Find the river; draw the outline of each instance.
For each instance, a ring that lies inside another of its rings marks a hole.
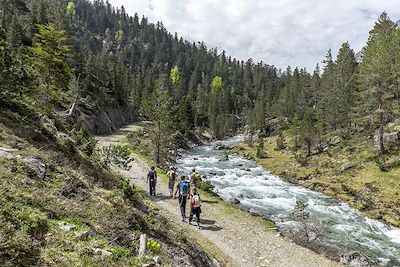
[[[194,167],[199,173],[207,175],[207,180],[211,181],[221,198],[228,203],[236,199],[240,201],[240,207],[265,217],[275,222],[279,230],[285,235],[294,237],[307,233],[306,241],[309,247],[321,247],[332,252],[337,256],[359,251],[380,266],[400,266],[400,229],[392,227],[379,221],[370,219],[350,206],[331,197],[291,184],[272,174],[254,161],[245,159],[236,155],[229,155],[229,161],[220,161],[227,151],[214,150],[211,143],[188,151],[178,162],[177,166],[180,171],[189,174]],[[242,135],[219,142],[226,146],[230,146],[243,141]],[[303,209],[294,213],[296,203],[304,203]]]

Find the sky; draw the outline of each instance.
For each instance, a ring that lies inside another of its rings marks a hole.
[[[150,22],[162,21],[166,29],[173,34],[177,32],[181,36],[190,41],[204,41],[209,48],[217,47],[219,51],[225,50],[226,54],[241,60],[251,58],[256,62],[262,61],[267,64],[284,69],[288,66],[297,67],[306,67],[308,71],[312,71],[317,63],[321,63],[327,53],[328,49],[332,49],[334,57],[342,44],[348,41],[355,52],[360,51],[367,41],[369,32],[382,12],[386,11],[391,19],[397,22],[400,18],[399,0],[230,0],[108,0],[113,5],[119,7],[124,6],[128,14],[132,15],[136,12],[149,18]]]

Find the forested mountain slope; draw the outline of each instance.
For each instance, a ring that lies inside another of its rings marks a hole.
[[[281,70],[261,62],[237,60],[200,42],[192,43],[166,30],[161,22],[154,24],[136,14],[129,16],[123,8],[112,7],[108,2],[81,0],[1,0],[0,5],[0,112],[3,134],[0,145],[20,149],[28,149],[27,156],[48,153],[43,159],[54,165],[62,163],[56,160],[71,148],[73,157],[83,157],[82,161],[65,166],[66,170],[53,169],[49,174],[60,180],[55,185],[35,181],[30,185],[23,162],[17,160],[16,168],[6,160],[2,160],[1,169],[2,175],[15,183],[12,190],[20,188],[20,183],[28,185],[27,191],[18,191],[25,204],[43,207],[40,199],[31,199],[32,190],[38,188],[40,194],[46,195],[46,187],[62,188],[67,183],[64,176],[72,171],[74,164],[99,163],[93,150],[94,144],[88,133],[109,132],[121,124],[142,117],[154,122],[150,134],[152,155],[159,165],[168,160],[169,152],[183,146],[182,140],[193,139],[197,130],[210,129],[214,138],[221,138],[242,129],[259,140],[257,158],[268,157],[271,141],[265,143],[263,138],[269,135],[281,134],[272,141],[277,142],[277,151],[283,151],[293,162],[293,168],[281,172],[290,178],[300,176],[315,187],[325,178],[335,185],[328,190],[351,197],[361,197],[368,204],[371,197],[375,203],[378,190],[383,196],[389,187],[391,197],[379,203],[385,213],[372,215],[398,226],[400,218],[398,192],[399,149],[400,65],[400,28],[383,12],[371,32],[367,43],[357,58],[349,43],[343,44],[335,58],[329,50],[323,64],[310,73],[305,68],[290,68]],[[342,157],[353,161],[354,167],[343,166],[340,177],[331,179],[325,173],[335,175],[345,162],[331,160]],[[94,187],[98,181],[83,173],[84,187]],[[78,216],[74,213],[56,211],[55,220]],[[28,239],[25,224],[13,221],[9,215],[3,224],[23,225],[24,239]],[[34,209],[35,219],[32,224],[40,224],[45,211]],[[10,190],[2,200],[6,205],[16,192]],[[365,165],[375,171],[353,175],[354,170],[368,170]],[[23,173],[20,180],[12,179],[19,170]],[[102,185],[97,193],[104,197]],[[288,164],[284,159],[274,164]],[[16,248],[26,252],[32,248]],[[355,181],[351,188],[346,181]],[[21,213],[21,220],[28,218]],[[114,182],[110,188],[118,188]]]

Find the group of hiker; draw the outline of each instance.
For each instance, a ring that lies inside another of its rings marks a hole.
[[[182,220],[183,222],[186,221],[186,207],[189,202],[189,215],[188,222],[190,225],[195,215],[198,228],[201,228],[200,222],[201,206],[201,201],[200,196],[197,189],[201,186],[202,179],[201,175],[193,169],[190,175],[180,175],[180,181],[176,183],[178,176],[177,169],[172,165],[167,173],[169,181],[168,182],[168,188],[171,199],[172,198],[178,199]],[[152,167],[147,176],[147,180],[149,184],[150,191],[150,195],[155,197],[156,193],[155,189],[157,182],[157,174],[155,168],[156,167]]]

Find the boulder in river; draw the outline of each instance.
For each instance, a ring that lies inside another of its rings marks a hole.
[[[240,204],[240,200],[236,198],[235,197],[232,201],[231,199],[231,203],[234,204]]]
[[[213,144],[212,148],[215,150],[223,150],[227,149],[227,147],[221,143],[217,143]]]
[[[229,156],[226,154],[222,155],[224,156],[220,156],[222,157],[218,160],[221,161],[228,161],[229,160]]]

